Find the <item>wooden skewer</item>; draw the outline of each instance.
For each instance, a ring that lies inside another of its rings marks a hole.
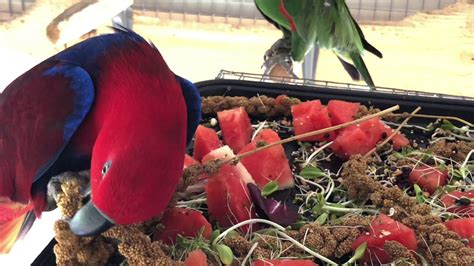
[[[378,145],[364,155],[364,157],[367,157],[374,152],[379,148],[382,147],[392,139],[401,129],[404,126],[408,123],[411,118],[415,116],[415,114],[421,110],[421,107],[417,107],[413,112],[409,114],[399,126],[393,131],[391,135]]]

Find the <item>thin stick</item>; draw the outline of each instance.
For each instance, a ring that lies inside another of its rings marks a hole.
[[[326,128],[290,137],[277,142],[274,142],[261,147],[257,147],[257,148],[241,154],[235,156],[235,157],[222,161],[218,163],[219,166],[230,162],[234,162],[239,160],[245,157],[274,146],[280,145],[297,140],[329,132],[344,128],[373,118],[382,116],[385,114],[395,111],[399,109],[399,105],[396,105],[384,110],[377,113],[373,114],[345,123],[339,125]]]
[[[441,116],[431,115],[421,114],[417,114],[412,116],[415,117],[426,118],[439,119],[454,120],[462,123],[470,127],[474,127],[474,124],[471,123],[458,117],[448,116]],[[408,114],[394,114],[397,116],[405,116]]]
[[[391,135],[378,145],[364,155],[364,157],[367,157],[374,152],[379,148],[384,146],[387,143],[400,131],[402,127],[406,125],[409,121],[417,112],[421,110],[421,107],[417,107],[412,113],[410,113],[408,117],[406,117],[404,121],[393,131]]]

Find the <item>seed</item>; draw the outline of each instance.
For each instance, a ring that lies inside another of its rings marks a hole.
[[[213,128],[214,127],[217,125],[217,119],[213,118],[211,118],[210,120],[210,124]]]

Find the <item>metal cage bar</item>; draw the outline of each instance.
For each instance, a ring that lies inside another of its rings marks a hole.
[[[240,22],[244,19],[263,20],[263,18],[256,9],[254,4],[254,0],[135,0],[134,8],[144,11],[149,11],[178,14],[182,13],[196,15],[196,17],[205,16],[211,17],[211,22],[216,17],[230,18],[237,18]],[[407,0],[403,1],[399,0],[345,0],[352,13],[357,20],[370,21],[376,20],[380,21],[393,20],[393,21],[400,20],[419,11],[426,11],[440,9],[456,2],[456,0]]]
[[[306,79],[299,79],[284,77],[282,77],[276,82],[284,84],[293,85],[309,86],[327,88],[345,90],[386,93],[392,95],[420,96],[445,99],[451,99],[468,101],[474,103],[474,98],[461,96],[457,96],[445,94],[433,93],[419,91],[396,89],[395,88],[379,87],[371,88],[367,86],[363,85],[347,83],[320,80]],[[221,70],[218,74],[216,78],[217,79],[239,80],[261,82],[276,83],[272,81],[269,76],[258,74],[240,72],[236,72],[225,70]]]

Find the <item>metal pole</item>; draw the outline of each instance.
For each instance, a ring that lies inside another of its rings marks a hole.
[[[388,20],[391,21],[392,19],[393,5],[393,0],[390,0],[389,11],[389,16]]]
[[[376,0],[375,0],[373,14],[373,19],[374,21],[376,17],[377,5],[378,1]]]
[[[319,47],[315,45],[305,56],[302,67],[303,69],[303,78],[306,79],[312,79],[314,80],[316,76],[317,63],[319,55]]]
[[[10,16],[13,16],[13,13],[12,0],[9,0],[8,3],[9,8],[9,12]]]
[[[405,14],[404,17],[407,17],[408,11],[408,1],[410,0],[406,0],[405,10]]]
[[[361,8],[361,4],[362,0],[359,0],[358,5],[358,11],[357,18],[358,20],[362,18],[360,16]]]

